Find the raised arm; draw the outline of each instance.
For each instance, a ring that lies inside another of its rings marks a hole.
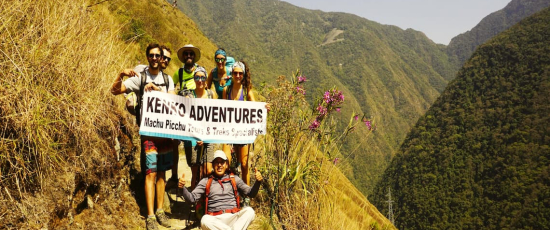
[[[197,185],[195,189],[191,192],[188,191],[185,187],[185,182],[184,175],[183,173],[178,183],[178,187],[183,189],[183,196],[184,198],[187,202],[194,203],[200,199],[201,195],[205,193],[206,183],[208,179],[209,178],[203,178]]]
[[[261,183],[263,180],[263,178],[261,174],[257,168],[254,168],[255,175],[254,175],[256,180],[253,186],[251,187],[246,184],[242,179],[237,180],[237,186],[240,192],[245,195],[252,198],[256,196],[259,190]]]
[[[115,78],[113,83],[110,89],[110,92],[114,95],[118,95],[126,92],[126,88],[124,84],[122,84],[124,76],[130,77],[132,76],[136,76],[137,74],[131,69],[125,69],[116,77]]]

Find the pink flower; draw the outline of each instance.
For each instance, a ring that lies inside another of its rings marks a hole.
[[[333,164],[336,165],[338,163],[339,159],[340,158],[336,158],[333,160]]]
[[[297,86],[296,89],[297,93],[301,93],[301,94],[305,95],[305,89],[302,87],[301,86]]]
[[[306,81],[306,77],[304,76],[298,76],[298,83],[302,83]]]
[[[320,122],[316,119],[309,127],[310,130],[315,130],[320,126]]]
[[[337,107],[336,110],[338,112],[340,112],[340,107]]]
[[[371,121],[367,120],[366,122],[365,120],[365,125],[367,126],[368,130],[372,130]]]
[[[331,100],[330,93],[329,91],[326,91],[323,98],[326,104],[327,102],[327,104],[330,103]]]
[[[326,115],[327,113],[327,108],[326,108],[321,105],[320,104],[317,108],[317,109],[321,115]]]
[[[358,115],[355,115],[354,117],[354,121],[355,119],[357,121],[358,119]]]

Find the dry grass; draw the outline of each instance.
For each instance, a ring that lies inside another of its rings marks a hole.
[[[36,228],[58,226],[56,220],[79,214],[74,210],[86,195],[98,195],[94,202],[101,202],[108,197],[99,197],[103,188],[118,183],[120,166],[113,148],[120,126],[113,98],[108,92],[109,83],[122,67],[130,65],[124,59],[127,47],[117,37],[117,28],[98,12],[92,12],[97,8],[87,8],[87,1],[26,1],[2,1],[0,9],[0,146],[0,200],[1,225],[11,227]]]

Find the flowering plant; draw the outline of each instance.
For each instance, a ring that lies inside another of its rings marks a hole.
[[[340,106],[344,101],[344,97],[343,93],[334,88],[325,92],[322,99],[318,100],[316,111],[316,117],[312,123],[309,127],[310,130],[315,131],[319,128],[321,122],[333,111],[340,112]]]
[[[345,165],[345,158],[350,154],[344,155],[340,151],[343,139],[359,124],[366,122],[366,117],[353,113],[349,123],[338,130],[343,130],[342,135],[335,135],[337,128],[336,122],[331,115],[338,113],[344,104],[345,97],[343,92],[334,87],[324,92],[312,104],[306,101],[306,92],[307,79],[298,69],[288,82],[282,75],[278,80],[278,86],[268,91],[266,97],[271,106],[268,116],[267,134],[264,140],[264,148],[265,154],[258,154],[255,161],[262,161],[267,195],[266,202],[271,203],[269,211],[272,218],[276,214],[279,220],[294,220],[290,216],[294,215],[296,199],[315,200],[322,186],[328,186],[328,182],[324,184],[320,182],[329,180],[322,173],[323,168],[333,168],[337,165]],[[303,223],[292,223],[284,221],[283,226],[304,226]],[[325,165],[326,160],[330,160],[330,166]]]

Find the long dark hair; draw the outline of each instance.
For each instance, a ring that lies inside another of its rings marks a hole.
[[[243,90],[244,88],[247,92],[251,90],[252,88],[251,73],[248,65],[245,61],[241,61],[245,66],[245,73],[243,79],[242,86],[243,84]]]

